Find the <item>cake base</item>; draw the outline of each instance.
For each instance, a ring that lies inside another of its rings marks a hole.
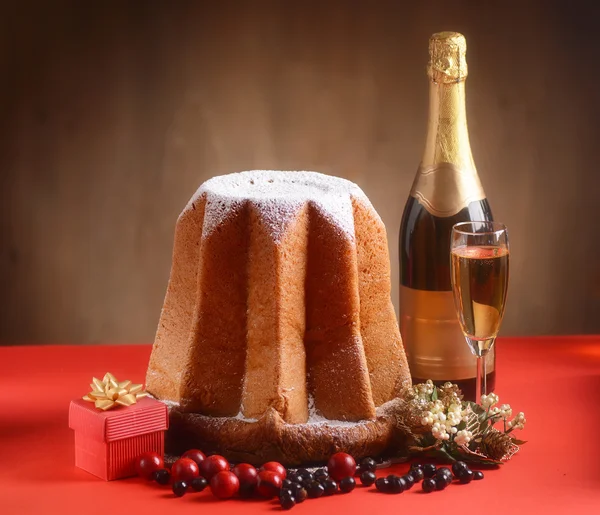
[[[182,412],[175,405],[169,408],[170,425],[166,439],[167,452],[178,455],[192,448],[198,448],[207,453],[218,453],[233,462],[245,462],[257,465],[270,461],[277,461],[287,466],[293,466],[325,463],[335,452],[345,452],[358,459],[368,456],[378,456],[390,448],[400,446],[402,437],[396,426],[396,421],[391,409],[384,407],[378,409],[377,419],[353,423],[349,422],[327,421],[311,422],[304,424],[286,424],[274,409],[269,410],[260,420],[252,421],[236,418],[222,418]]]

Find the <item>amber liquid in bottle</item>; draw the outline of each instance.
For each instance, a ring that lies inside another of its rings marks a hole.
[[[430,40],[430,60],[428,68],[430,96],[428,129],[424,154],[403,213],[399,243],[400,267],[400,327],[409,362],[413,382],[422,382],[431,378],[437,385],[449,381],[459,385],[467,399],[475,400],[476,358],[471,352],[462,333],[454,304],[450,274],[450,239],[452,226],[459,222],[492,220],[492,214],[473,161],[468,135],[465,100],[465,81],[467,74],[465,38],[458,33],[444,32],[433,35]],[[495,387],[495,346],[487,357],[487,389],[492,392]]]

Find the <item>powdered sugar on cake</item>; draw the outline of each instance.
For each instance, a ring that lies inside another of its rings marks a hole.
[[[203,184],[188,204],[188,210],[201,195],[206,195],[206,205],[204,217],[203,236],[207,237],[230,216],[248,202],[258,211],[264,223],[268,225],[276,243],[285,232],[286,226],[306,204],[310,203],[331,220],[332,224],[350,240],[354,240],[354,225],[352,205],[352,198],[358,198],[368,203],[368,199],[357,185],[347,180],[314,172],[310,172],[255,170],[214,177]]]
[[[171,409],[174,408],[179,408],[180,404],[179,402],[169,400],[165,399],[161,399],[161,402],[167,406],[167,408]]]
[[[309,394],[308,397],[308,406],[309,416],[307,424],[320,425],[326,425],[334,427],[338,426],[347,427],[354,426],[365,422],[367,421],[352,422],[354,421],[332,420],[328,419],[321,415],[316,408],[315,403],[313,396]]]
[[[316,408],[314,399],[312,395],[308,395],[308,405],[309,417],[306,423],[299,425],[309,425],[335,427],[352,427],[371,422],[370,420],[356,421],[330,420],[321,415]],[[221,425],[225,423],[229,420],[237,420],[242,422],[251,423],[260,422],[255,418],[249,418],[245,417],[241,409],[236,416],[228,417],[209,417],[196,414],[189,414],[202,418],[206,424]],[[180,403],[174,401],[164,400],[160,400],[170,409],[179,409]],[[386,405],[393,403],[393,400],[377,408],[377,415],[383,414]]]
[[[254,418],[249,418],[245,417],[241,410],[240,411],[235,417],[232,418],[234,419],[242,421],[252,423],[252,422],[256,422],[259,420]]]

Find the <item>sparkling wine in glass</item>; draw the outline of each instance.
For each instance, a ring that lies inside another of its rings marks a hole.
[[[451,278],[455,305],[459,321],[468,346],[477,359],[476,403],[480,402],[481,395],[486,394],[486,355],[493,347],[504,313],[509,273],[509,248],[507,230],[503,224],[487,221],[459,223],[453,226],[451,238]]]

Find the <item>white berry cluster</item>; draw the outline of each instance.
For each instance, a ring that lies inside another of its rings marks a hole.
[[[431,433],[436,440],[449,440],[452,435],[456,435],[458,431],[457,427],[462,421],[466,421],[471,409],[467,406],[464,410],[459,400],[458,402],[453,402],[446,408],[445,404],[440,400],[430,402],[429,410],[424,412],[421,421],[422,425],[427,426],[431,426]]]
[[[454,442],[459,446],[468,445],[471,440],[473,436],[472,432],[467,430],[460,430],[462,431],[458,431],[454,439]]]
[[[525,416],[523,412],[519,412],[513,420],[507,422],[507,427],[512,430],[515,429],[523,429],[526,422],[526,420]]]
[[[421,383],[413,386],[414,393],[421,398],[428,398],[432,395],[434,390],[434,386],[432,380],[427,380],[425,383]]]
[[[512,409],[510,405],[508,404],[503,404],[498,407],[493,407],[490,411],[493,415],[497,415],[498,416],[502,419],[506,420],[511,417],[512,413]]]
[[[508,420],[512,415],[512,407],[508,404],[503,404],[499,406],[494,406],[498,403],[499,399],[497,395],[493,393],[481,396],[481,405],[488,410],[494,421],[504,419],[506,429],[512,430],[517,429],[523,429],[526,421],[525,416],[523,412],[519,412],[514,419],[510,421]]]
[[[499,399],[498,395],[494,393],[490,393],[489,395],[483,395],[481,396],[481,400],[480,402],[482,407],[486,409],[490,409],[493,406],[498,403]]]

